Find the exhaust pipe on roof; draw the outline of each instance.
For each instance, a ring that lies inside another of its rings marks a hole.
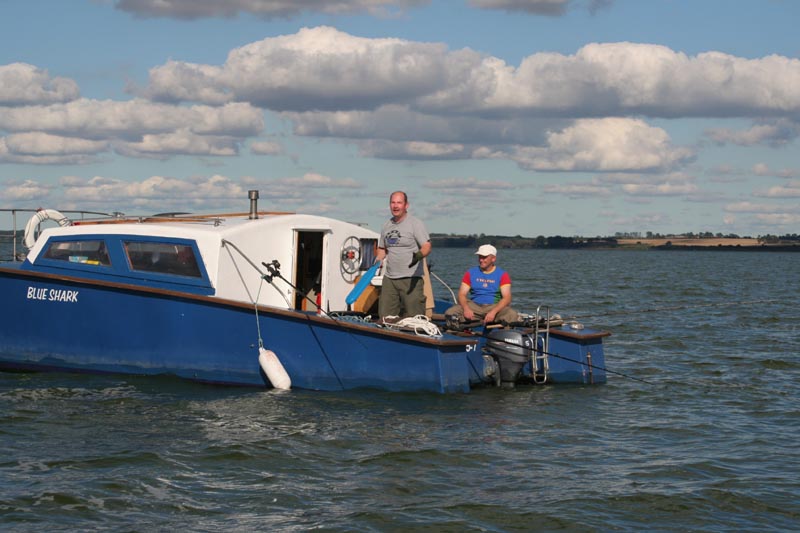
[[[257,206],[259,195],[259,190],[249,190],[248,193],[248,197],[250,201],[249,219],[258,219],[258,210]]]

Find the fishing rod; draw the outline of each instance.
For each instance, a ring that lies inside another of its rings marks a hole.
[[[539,353],[558,358],[566,361],[580,365],[585,365],[591,368],[600,370],[610,374],[617,375],[629,379],[651,385],[655,385],[655,383],[620,372],[609,369],[609,368],[593,364],[589,361],[584,362],[579,360],[542,350],[538,349],[534,350]],[[501,338],[493,338],[492,342],[501,342],[517,348],[519,348],[519,345]],[[484,329],[484,337],[486,337]]]
[[[599,366],[587,361],[585,363],[579,360],[574,359],[542,350],[535,350],[541,353],[558,358],[563,360],[581,365],[586,365],[590,368],[601,370],[605,372],[650,385],[655,385],[655,383],[620,372],[611,370],[606,367]]]
[[[585,365],[605,372],[648,384],[653,385],[653,383],[643,379],[632,376],[600,366],[594,364],[589,361],[585,362],[542,350],[537,350],[537,352],[558,358],[573,363],[580,365]],[[530,327],[530,323],[526,321],[513,322],[499,321],[485,324],[483,336],[486,337],[486,331],[494,327]],[[448,324],[450,328],[460,332],[474,327],[480,326],[482,322],[477,320],[454,324]],[[519,345],[500,338],[494,338],[493,342],[501,342],[519,348]]]
[[[323,308],[321,304],[311,299],[308,292],[304,291],[283,276],[280,272],[281,265],[278,260],[274,260],[269,263],[264,262],[260,263],[267,269],[268,274],[263,274],[259,271],[262,278],[270,284],[272,284],[273,277],[281,280],[294,290],[301,296],[315,307],[319,312],[339,323],[341,317],[347,315],[342,315],[342,312],[338,311],[332,312]]]
[[[580,315],[574,315],[566,317],[565,319],[580,319],[602,317],[606,316],[668,311],[712,307],[720,307],[746,305],[750,304],[771,303],[782,301],[778,299],[763,299],[756,300],[716,303],[698,304],[656,307],[633,310],[629,310],[611,311],[603,313]]]
[[[228,241],[223,242],[229,244],[243,256],[256,270],[267,283],[274,286],[273,279],[277,278],[281,280],[299,293],[310,302],[316,306],[316,304],[305,292],[301,290],[283,276],[280,271],[280,264],[278,260],[274,260],[269,263],[264,262],[260,263],[268,270],[266,275],[234,245]],[[552,353],[541,350],[537,350],[541,353],[568,361],[579,365],[583,365],[603,371],[610,374],[618,375],[622,377],[652,385],[653,383],[643,379],[639,378],[587,362],[585,363],[581,361],[557,354]],[[336,323],[341,323],[338,317],[319,308],[323,312]],[[330,359],[315,334],[314,335],[316,340],[326,358],[330,365]],[[501,339],[495,339],[511,345],[518,346]],[[359,342],[361,340],[355,337]]]
[[[281,266],[278,260],[274,260],[269,263],[264,262],[260,263],[267,269],[268,274],[264,274],[261,276],[267,283],[272,284],[272,279],[276,277],[284,282],[293,289],[305,299],[312,304],[321,312],[332,318],[334,318],[326,311],[317,302],[311,299],[307,292],[302,290],[281,275],[280,270]]]
[[[588,361],[585,363],[575,359],[541,350],[536,350],[541,353],[580,365],[586,365],[592,369],[597,369],[607,373],[617,375],[629,379],[652,385],[652,382],[620,372],[612,370],[606,367],[596,365]],[[276,259],[269,263],[262,262],[262,265],[267,269],[268,274],[262,276],[268,283],[272,284],[272,279],[276,277],[282,280],[298,292],[312,303],[316,304],[308,297],[306,293],[298,288],[283,276],[280,272],[280,264]],[[517,346],[517,345],[501,339],[496,339],[510,345]],[[326,313],[331,318],[338,322],[337,318]]]
[[[317,303],[308,296],[307,292],[301,290],[280,274],[281,265],[278,260],[274,260],[269,263],[264,262],[260,263],[268,270],[266,274],[246,255],[233,243],[223,238],[222,244],[232,247],[238,253],[254,268],[261,278],[274,287],[284,298],[289,308],[292,307],[291,303],[285,295],[277,289],[271,280],[276,277],[282,280],[293,289],[317,308],[321,312],[331,316],[321,306],[317,306]]]
[[[233,243],[227,240],[223,239],[222,243],[233,248],[237,252],[256,270],[263,281],[265,281],[283,295],[288,307],[292,307],[291,303],[288,299],[276,286],[273,282],[273,278],[279,278],[299,293],[310,302],[318,307],[319,311],[323,312],[341,327],[340,321],[320,307],[308,296],[306,292],[301,290],[280,274],[280,264],[278,260],[274,260],[269,263],[264,262],[260,263],[268,270],[266,274],[246,255]],[[312,327],[310,330],[322,353],[329,365],[335,377],[344,390],[344,386],[338,374],[327,353]],[[258,303],[254,301],[257,315],[258,311]],[[306,314],[306,320],[311,321],[310,317]],[[360,344],[360,339],[356,338]]]
[[[272,280],[276,277],[288,285],[316,307],[327,316],[332,319],[338,324],[339,320],[331,315],[309,297],[307,293],[296,286],[282,275],[280,271],[280,264],[278,260],[274,260],[269,263],[263,262],[261,263],[267,270],[268,274],[263,275],[262,278],[268,283],[272,285]],[[329,357],[324,347],[318,337],[313,327],[309,327],[309,331],[313,336],[323,355],[327,361],[331,370],[339,383],[340,387],[344,390],[344,385]],[[306,317],[310,322],[310,317]]]

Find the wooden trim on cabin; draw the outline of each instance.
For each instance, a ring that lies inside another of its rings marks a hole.
[[[250,212],[235,212],[233,213],[205,214],[191,215],[193,214],[186,215],[186,218],[208,219],[232,217],[245,217],[249,216]],[[295,212],[277,211],[259,211],[256,215],[279,215],[296,214]],[[164,218],[174,220],[183,220],[183,216],[180,215],[175,217],[158,217],[159,219]],[[154,217],[145,217],[149,219]]]
[[[206,222],[210,220],[249,216],[249,212],[242,212],[238,213],[202,214],[195,215],[191,214],[172,216],[123,216],[118,218],[100,219],[85,219],[73,221],[71,225],[97,225],[112,224],[135,223],[158,223],[181,222]],[[259,216],[284,215],[295,214],[294,212],[276,211],[261,211],[257,213]]]
[[[143,286],[133,284],[92,279],[88,280],[84,278],[3,267],[0,266],[0,274],[18,277],[48,279],[80,285],[105,287],[109,289],[148,293],[157,296],[185,299],[223,307],[231,307],[254,313],[254,306],[250,303],[240,302],[223,298],[202,295],[190,294],[184,292]],[[449,347],[454,346],[464,346],[477,344],[477,340],[471,340],[445,339],[413,335],[405,332],[382,328],[311,314],[296,310],[289,310],[268,306],[258,305],[258,313],[276,315],[300,321],[308,321],[324,327],[339,327],[379,336],[396,338],[411,342]]]

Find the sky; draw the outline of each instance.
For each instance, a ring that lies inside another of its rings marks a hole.
[[[247,190],[260,190],[259,209],[319,214],[379,228],[389,215],[388,198],[394,189],[408,192],[411,211],[434,233],[593,237],[635,232],[669,234],[708,232],[746,236],[800,234],[800,40],[797,36],[800,2],[793,0],[47,0],[0,0],[0,208],[80,209],[137,215],[247,211]],[[0,227],[12,227],[2,213]]]

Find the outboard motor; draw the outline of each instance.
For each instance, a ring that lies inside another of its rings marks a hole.
[[[517,330],[495,329],[489,333],[483,350],[489,354],[497,361],[500,371],[500,385],[504,388],[514,388],[517,379],[524,365],[532,360],[535,345],[531,337]]]

